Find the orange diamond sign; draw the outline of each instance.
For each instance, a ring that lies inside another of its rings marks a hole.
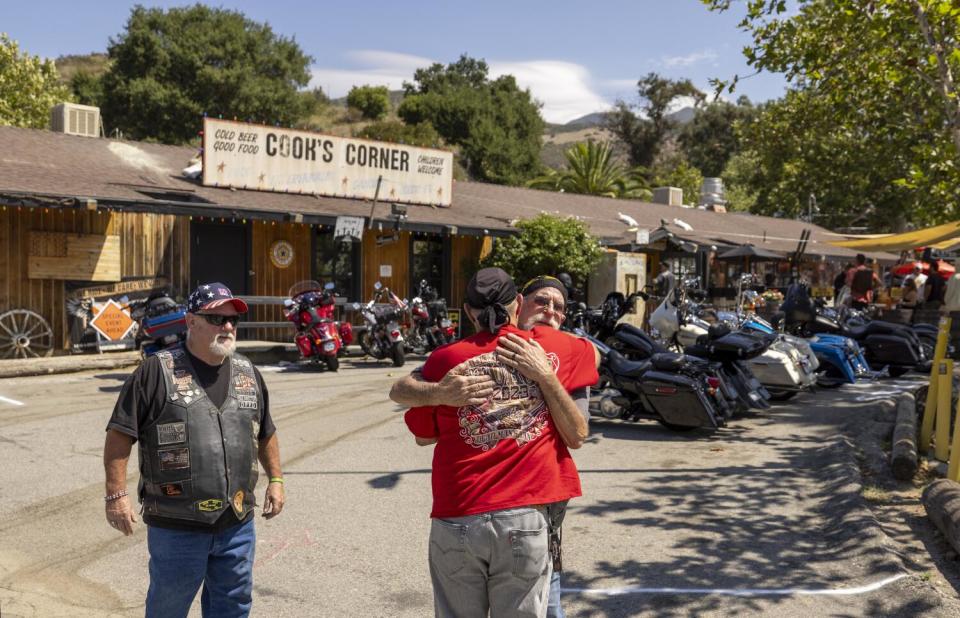
[[[102,305],[98,313],[92,320],[90,324],[95,330],[108,340],[115,341],[123,339],[134,325],[134,321],[122,307],[111,299]]]

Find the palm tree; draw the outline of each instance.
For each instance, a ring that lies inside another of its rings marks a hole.
[[[550,170],[545,174],[528,182],[529,187],[581,194],[595,195],[609,197],[644,197],[649,193],[640,175],[626,172],[622,165],[613,159],[611,150],[608,143],[580,142],[568,149],[565,154],[569,169],[564,171]]]

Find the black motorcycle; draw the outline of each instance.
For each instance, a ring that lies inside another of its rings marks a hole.
[[[448,314],[448,310],[446,300],[438,297],[436,290],[425,280],[421,280],[418,289],[418,295],[409,302],[408,313],[409,323],[406,324],[405,345],[407,351],[420,354],[428,353],[440,346],[452,342],[456,339],[456,333]]]
[[[354,303],[353,309],[360,312],[365,322],[365,328],[359,337],[359,343],[365,354],[378,359],[390,359],[394,367],[401,367],[405,362],[404,338],[401,331],[402,318],[406,308],[404,303],[378,281],[374,284],[375,292],[374,297],[365,304]],[[388,299],[389,303],[380,303],[383,298]]]

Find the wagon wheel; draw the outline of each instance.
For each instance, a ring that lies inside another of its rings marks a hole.
[[[38,314],[32,311],[23,309],[16,309],[0,314],[0,358],[26,358],[50,356],[53,352],[53,333],[47,322]]]

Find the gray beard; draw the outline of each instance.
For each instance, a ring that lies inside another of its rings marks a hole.
[[[230,340],[222,343],[215,339],[210,343],[209,348],[210,352],[218,356],[229,357],[235,352],[236,346],[236,340],[232,338]]]

